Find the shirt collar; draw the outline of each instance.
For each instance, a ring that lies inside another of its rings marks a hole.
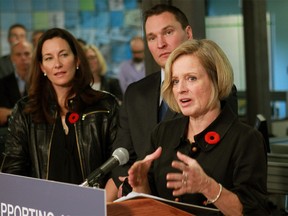
[[[161,85],[163,82],[165,77],[165,73],[163,68],[161,68]]]
[[[220,138],[219,143],[223,139],[225,135],[228,131],[233,123],[237,118],[236,114],[234,113],[230,107],[230,105],[226,103],[223,108],[219,116],[204,130],[198,134],[194,136],[195,142],[203,152],[206,152],[211,150],[218,144],[208,144],[205,140],[205,135],[209,132],[215,132],[219,134]],[[187,129],[189,122],[189,117],[184,117],[187,118],[186,127],[183,132],[180,142],[175,148],[179,147],[183,141],[187,140]]]
[[[14,71],[14,73],[17,80],[19,80],[23,81],[17,72],[15,68]]]

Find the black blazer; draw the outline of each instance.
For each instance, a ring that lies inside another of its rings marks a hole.
[[[11,60],[10,55],[5,55],[0,58],[0,78],[1,78],[9,74],[13,73],[14,69],[13,64]]]
[[[120,147],[126,148],[129,152],[130,156],[129,161],[126,165],[118,167],[113,170],[112,176],[117,186],[121,185],[118,179],[119,176],[127,176],[127,172],[130,166],[136,161],[145,157],[151,146],[151,141],[150,141],[152,132],[158,123],[157,121],[158,117],[158,111],[160,100],[160,94],[161,72],[155,72],[140,80],[129,85],[125,93],[123,102],[120,108],[119,117],[119,124],[116,139],[113,145],[113,150]],[[232,104],[233,110],[237,109],[237,104],[236,87],[234,86],[232,95],[229,99],[229,104]],[[168,109],[163,121],[182,116],[182,114],[176,113]]]
[[[14,73],[12,73],[0,79],[0,107],[13,108],[17,101],[22,97],[20,93],[16,78]]]
[[[119,83],[118,79],[109,77],[101,76],[101,83],[100,90],[103,90],[108,92],[114,95],[121,101],[122,101],[123,97],[122,91]]]
[[[119,117],[119,126],[117,132],[117,136],[113,146],[113,150],[119,147],[124,147],[129,151],[130,157],[129,161],[126,165],[118,167],[112,171],[115,183],[119,186],[118,176],[126,176],[130,165],[136,160],[144,157],[149,149],[150,147],[150,137],[154,128],[157,124],[159,103],[160,101],[160,91],[161,73],[159,72],[155,72],[140,80],[129,85],[125,93],[123,102],[120,108]],[[178,114],[173,112],[168,109],[166,114],[164,120],[173,118],[180,114]]]

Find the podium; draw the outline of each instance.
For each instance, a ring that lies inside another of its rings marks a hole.
[[[106,204],[108,216],[124,216],[129,215],[142,216],[147,215],[151,216],[166,215],[170,216],[171,215],[182,215],[186,216],[191,215],[216,215],[220,213],[219,209],[201,206],[187,203],[179,202],[143,193],[138,193],[133,191],[126,196],[120,198],[111,203]]]
[[[94,215],[101,216],[157,216],[162,215],[169,216],[175,215],[188,216],[201,214],[206,215],[219,212],[219,210],[200,206],[172,201],[146,194],[132,192],[125,197],[120,198],[116,201],[112,203],[106,203],[106,197],[105,190],[63,183],[14,175],[10,174],[0,173],[0,216],[23,215],[68,216],[90,216]]]
[[[91,215],[107,216],[106,212],[105,191],[102,189],[96,189],[69,184],[38,179],[2,173],[0,173],[0,216],[24,215],[37,216],[93,216]]]
[[[108,203],[107,206],[107,216],[148,216],[146,215],[153,216],[157,216],[161,215],[170,216],[189,216],[194,215],[187,212],[174,207],[156,200],[148,198],[138,198],[136,199],[128,200],[120,202],[112,203]]]

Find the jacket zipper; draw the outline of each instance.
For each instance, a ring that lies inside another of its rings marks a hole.
[[[76,123],[74,123],[74,127],[76,139],[76,143],[78,151],[79,160],[81,169],[82,177],[83,181],[84,179],[84,170],[81,156],[80,152],[80,148],[78,134],[76,128],[77,130]]]
[[[81,118],[82,121],[86,119],[85,118],[89,115],[97,113],[110,113],[110,111],[106,110],[100,110],[98,111],[94,111],[86,113],[82,115],[82,120]]]
[[[51,148],[52,144],[52,140],[55,128],[56,122],[53,124],[53,127],[50,139],[48,151],[48,155],[47,170],[47,175],[46,180],[48,180],[49,176],[49,172],[50,160]],[[57,112],[56,113],[54,117],[56,118]]]
[[[84,170],[83,166],[82,159],[80,152],[79,140],[76,128],[76,124],[74,124],[74,128],[76,137],[76,141],[78,152],[80,163],[81,170],[82,174],[82,178],[84,179]],[[50,139],[48,151],[48,155],[47,170],[47,175],[46,180],[48,180],[49,174],[50,158],[51,150],[52,140],[54,132],[56,121],[53,125],[52,133]],[[110,113],[110,111],[106,110],[101,110],[99,111],[94,111],[83,114],[81,120],[82,118],[82,121],[89,115],[96,113]],[[54,117],[56,118],[57,114],[57,111]]]
[[[76,127],[76,123],[74,127],[75,130],[76,140],[78,151],[80,163],[81,170],[82,172],[82,176],[84,180],[84,169],[83,167],[82,160],[80,152],[79,138],[77,132]],[[99,111],[93,111],[83,114],[81,120],[84,121],[87,116],[92,114],[99,113],[110,113],[110,111],[106,110],[99,110],[101,111],[97,110]]]

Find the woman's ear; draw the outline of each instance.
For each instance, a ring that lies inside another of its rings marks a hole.
[[[80,60],[78,59],[77,58],[76,67],[78,70],[80,65]]]
[[[42,72],[44,75],[45,77],[46,75],[46,71],[44,69],[42,64],[40,62],[40,67]]]

